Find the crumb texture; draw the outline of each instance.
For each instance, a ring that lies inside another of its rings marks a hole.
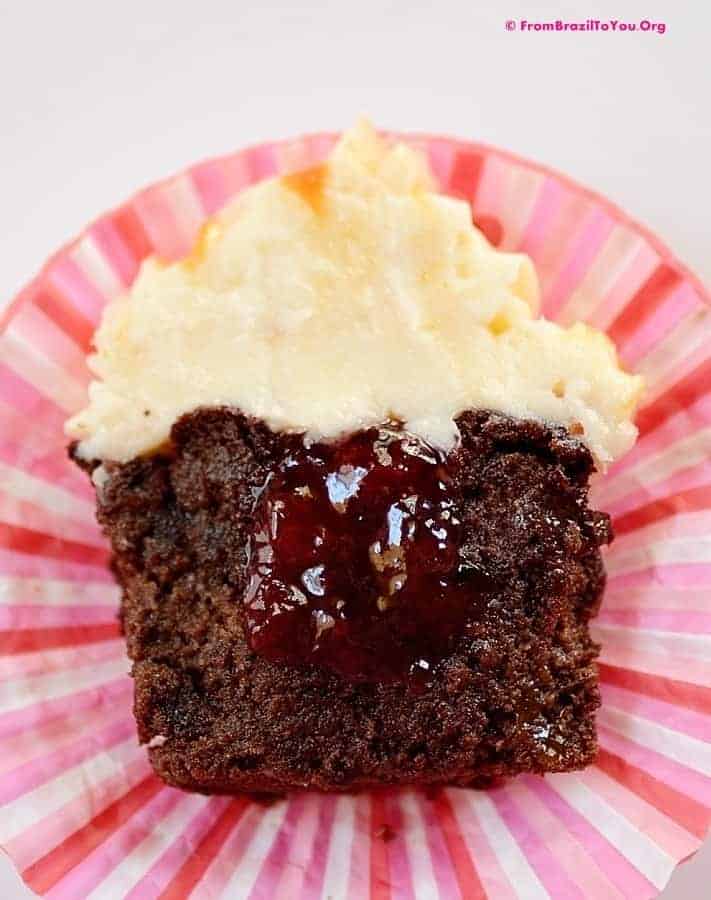
[[[588,620],[596,612],[605,578],[598,548],[611,538],[608,517],[587,507],[587,482],[593,466],[590,452],[564,430],[486,412],[467,412],[456,420],[460,435],[457,489],[463,517],[462,559],[496,576],[500,591],[455,642],[430,685],[357,683],[318,666],[278,664],[250,651],[243,635],[241,598],[246,587],[246,544],[256,492],[299,437],[273,433],[267,426],[227,407],[198,409],[179,420],[172,429],[170,451],[115,464],[81,463],[94,472],[100,522],[111,540],[115,572],[123,588],[122,615],[135,682],[135,711],[141,740],[147,743],[155,771],[170,784],[206,792],[279,791],[305,788],[335,790],[382,784],[465,784],[496,776],[577,769],[591,762],[596,751],[594,713],[599,701],[594,661],[597,650],[588,633]]]

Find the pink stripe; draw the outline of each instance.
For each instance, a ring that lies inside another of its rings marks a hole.
[[[127,675],[97,687],[77,692],[68,696],[32,704],[19,710],[0,715],[0,739],[34,727],[55,718],[68,715],[104,703],[120,702],[125,704],[125,694],[127,687],[133,685]]]
[[[665,548],[677,546],[682,557],[681,565],[702,564],[707,556],[709,529],[708,520],[711,516],[701,515],[695,510],[686,515],[683,511],[673,516],[667,516],[645,524],[638,525],[635,529],[622,533],[615,541],[612,548],[603,554],[607,571],[610,577],[630,571],[642,565],[655,565],[655,558],[666,553]],[[647,612],[647,604],[644,600],[639,606],[637,611],[642,615]],[[656,565],[665,566],[672,564],[671,562],[657,562]],[[686,554],[691,554],[691,561],[684,562]],[[709,491],[709,502],[711,506],[711,491]],[[623,527],[627,527],[629,520],[623,523]],[[688,528],[682,527],[686,519]]]
[[[228,201],[232,200],[235,196],[248,187],[253,181],[252,175],[246,153],[243,152],[232,156],[223,158],[218,161],[219,168],[225,183],[225,188],[227,193]]]
[[[472,207],[475,219],[481,216],[492,215],[498,219],[502,198],[506,196],[509,190],[513,175],[511,168],[504,162],[495,156],[491,155],[483,159],[480,178],[477,187]]]
[[[64,490],[78,500],[93,504],[95,500],[95,492],[88,477],[77,468],[68,458],[47,456],[33,456],[30,446],[21,447],[5,441],[0,436],[0,461],[32,476]]]
[[[104,217],[90,227],[88,233],[106,261],[122,284],[127,288],[131,285],[138,271],[140,262],[135,255],[109,217]]]
[[[437,816],[436,816],[431,802],[422,792],[415,795],[420,812],[425,825],[425,835],[432,865],[440,897],[454,900],[461,897],[459,886]]]
[[[637,465],[651,457],[658,455],[679,441],[689,437],[689,422],[693,422],[700,428],[703,424],[711,422],[711,396],[704,396],[689,407],[681,411],[668,419],[658,428],[640,438],[633,448],[629,451],[608,470],[603,483],[613,483],[616,477],[626,470]]]
[[[125,896],[125,900],[151,900],[159,896],[200,842],[203,837],[231,802],[230,798],[219,798],[215,797],[190,820],[176,839],[165,851],[148,871]]]
[[[306,796],[305,807],[298,826],[292,836],[288,854],[282,861],[281,870],[272,882],[272,892],[270,896],[274,896],[294,898],[302,895],[304,885],[305,875],[310,866],[314,848],[317,838],[317,828],[319,820],[319,810],[320,798],[314,794]]]
[[[229,836],[219,852],[206,871],[196,888],[197,896],[209,898],[217,898],[222,896],[225,888],[233,874],[239,867],[252,838],[257,829],[264,814],[263,808],[256,804],[247,810],[232,829]]]
[[[535,260],[541,252],[550,223],[554,218],[562,203],[564,195],[564,190],[560,182],[555,178],[547,177],[543,183],[539,196],[519,245],[519,251],[528,254]]]
[[[9,447],[23,447],[27,444],[29,452],[34,455],[57,459],[65,455],[60,453],[58,445],[63,433],[62,429],[54,428],[38,419],[28,420],[27,416],[19,409],[4,400],[0,400],[0,443]],[[5,392],[8,398],[13,398],[12,385]],[[17,377],[13,371],[8,370],[13,379]],[[0,391],[5,390],[0,379]]]
[[[588,319],[590,325],[605,330],[614,320],[622,309],[628,305],[630,299],[648,278],[660,262],[658,253],[647,244],[643,244],[638,252],[627,267],[616,280],[611,289],[590,312]]]
[[[38,628],[93,624],[115,622],[117,618],[117,607],[105,605],[91,606],[43,606],[31,604],[27,605],[17,603],[12,605],[0,605],[0,629],[34,629]]]
[[[349,900],[359,900],[369,895],[370,887],[370,847],[372,839],[370,823],[370,804],[368,795],[363,794],[354,796],[353,802],[355,806],[354,829],[350,859],[348,885],[346,895]]]
[[[184,796],[181,792],[171,788],[164,788],[154,798],[131,817],[127,822],[96,848],[77,866],[48,891],[46,896],[54,900],[76,900],[81,897],[85,897],[119,865],[127,855],[151,834],[157,822],[167,816]]]
[[[78,604],[80,600],[87,601],[91,600],[93,605],[115,610],[118,608],[119,594],[118,585],[113,588],[90,584],[82,585],[71,582],[52,582],[42,583],[32,580],[18,579],[12,585],[12,594],[5,592],[9,585],[0,582],[0,596],[4,593],[6,600],[13,606],[24,604],[36,608],[43,608],[51,606],[53,602],[59,603],[60,608],[66,605]]]
[[[612,558],[626,554],[633,550],[637,550],[658,544],[672,538],[687,538],[693,541],[707,536],[711,531],[711,508],[707,510],[681,510],[677,515],[645,524],[641,524],[633,529],[616,536],[613,544],[607,554],[608,563]]]
[[[497,789],[489,792],[488,796],[493,801],[506,825],[541,881],[552,897],[570,900],[577,898],[584,900],[584,895],[559,864],[550,850],[531,826],[520,806],[505,789]]]
[[[673,589],[686,588],[708,588],[711,584],[711,566],[705,564],[668,565],[649,567],[642,570],[611,576],[610,583],[615,585],[616,589],[620,589],[624,586],[635,587],[646,582],[659,585],[666,585]]]
[[[13,498],[9,493],[0,494],[0,521],[10,525],[29,529],[48,536],[67,540],[91,547],[106,547],[107,543],[101,534],[97,523],[77,520],[26,500]]]
[[[444,191],[449,180],[455,152],[452,142],[444,140],[433,139],[428,142],[428,157],[431,169],[440,188]]]
[[[658,893],[655,887],[599,832],[560,795],[552,789],[547,781],[526,776],[525,785],[538,796],[597,863],[624,896],[640,900],[655,897]]]
[[[626,819],[642,834],[646,836],[675,860],[685,859],[699,847],[699,840],[689,833],[675,822],[629,789],[594,766],[578,774],[579,780]]]
[[[89,322],[98,325],[107,299],[88,278],[79,266],[68,255],[57,257],[45,274],[46,280],[55,287],[68,300],[71,305],[80,311]]]
[[[289,800],[287,811],[280,827],[274,838],[269,851],[261,867],[256,881],[250,894],[250,900],[272,900],[273,895],[273,888],[284,868],[288,863],[290,851],[304,811],[305,801],[305,795],[301,794]]]
[[[44,399],[43,395],[11,369],[6,367],[4,376],[0,374],[0,421],[10,423],[13,419],[20,425],[21,429],[2,428],[6,433],[2,435],[3,440],[9,444],[27,443],[29,450],[39,456],[59,457],[65,449],[64,423],[67,414],[54,405],[64,418],[55,422],[45,421],[39,417],[28,418],[26,410],[35,408],[36,402]],[[10,384],[3,383],[5,376],[10,378]],[[16,397],[16,387],[24,396]]]
[[[117,707],[105,707],[87,710],[45,723],[30,731],[17,734],[3,740],[0,758],[0,769],[4,774],[32,761],[36,761],[62,746],[74,742],[79,735],[90,733],[92,729],[97,730],[115,721],[117,716]],[[0,784],[0,790],[6,786]]]
[[[546,297],[552,285],[558,277],[563,268],[563,261],[567,258],[582,223],[590,213],[593,207],[589,200],[584,196],[568,189],[563,192],[562,201],[554,219],[549,223],[543,243],[534,259],[540,279],[542,297]],[[545,304],[542,311],[545,315]]]
[[[677,290],[671,293],[627,340],[617,346],[620,357],[625,365],[634,369],[641,359],[669,334],[678,323],[691,311],[700,308],[702,302],[688,283],[683,282]]]
[[[190,249],[192,235],[185,234],[166,195],[166,184],[159,184],[145,190],[133,199],[132,206],[147,233],[157,255],[161,258],[168,260],[178,259]]]
[[[567,325],[575,321],[586,321],[599,302],[599,298],[614,282],[629,264],[641,244],[639,235],[621,222],[608,210],[614,221],[613,228],[588,269],[584,277],[571,295],[560,315]]]
[[[522,232],[527,226],[531,214],[541,190],[545,177],[526,168],[516,166],[505,197],[500,195],[497,214],[497,221],[502,223],[503,234],[499,247],[504,250],[511,251],[518,247]]]
[[[640,360],[640,367],[646,370],[648,381],[656,395],[658,383],[665,382],[674,375],[675,360],[680,373],[688,371],[697,365],[698,360],[704,358],[704,352],[707,348],[710,322],[708,299],[700,294],[700,306],[682,318],[653,350]],[[657,357],[650,361],[649,356]]]
[[[27,500],[15,497],[9,492],[0,495],[0,522],[21,529],[28,529],[43,535],[93,548],[106,548],[107,544],[100,531],[98,524],[86,518],[73,518]],[[71,509],[71,501],[67,497],[67,507]]]
[[[63,842],[87,822],[115,802],[137,784],[152,773],[144,748],[136,747],[133,758],[126,761],[120,772],[92,785],[90,791],[82,791],[53,813],[34,823],[19,835],[6,843],[5,848],[19,871],[23,871]]]
[[[166,202],[170,207],[181,232],[185,237],[185,249],[183,253],[191,250],[198,236],[199,231],[206,218],[206,214],[194,184],[188,172],[174,177],[165,182],[162,188]]]
[[[664,349],[664,359],[653,367],[648,365],[646,359],[642,363],[641,370],[646,379],[647,390],[643,396],[640,410],[644,411],[653,405],[668,392],[710,360],[708,336],[711,332],[708,315],[702,320],[698,317],[697,326],[704,338],[687,348],[688,337],[682,342],[675,333],[671,333],[669,341],[662,342],[659,349]],[[708,410],[709,400],[709,392],[705,392],[687,406],[682,405],[677,412],[669,409],[660,425],[664,424],[667,416],[689,413],[697,403],[702,405],[702,409]],[[708,413],[704,417],[708,422]],[[660,427],[655,424],[654,428]]]
[[[224,206],[229,198],[229,193],[222,169],[218,161],[212,160],[196,165],[190,171],[190,175],[193,181],[195,189],[208,216],[213,215]]]
[[[598,724],[598,739],[601,747],[624,760],[630,765],[638,768],[682,794],[692,797],[701,804],[711,808],[711,779],[663,755],[638,744],[603,725]]]
[[[656,699],[603,682],[600,687],[604,704],[643,718],[704,742],[709,742],[711,735],[711,716],[707,716],[659,699]]]
[[[496,244],[501,248],[509,249],[519,237],[522,229],[522,224],[515,215],[509,216],[504,212],[513,203],[510,199],[513,195],[517,185],[517,178],[521,173],[514,168],[508,166],[495,155],[482,158],[481,173],[472,202],[473,216],[476,223],[481,220],[484,224],[483,230],[486,235],[487,219],[491,221],[494,229],[493,236],[497,238],[496,231],[500,232]],[[526,218],[529,211],[525,207],[525,199],[517,208],[518,216]]]
[[[614,220],[605,212],[597,208],[592,211],[575,240],[567,255],[567,262],[544,299],[543,304],[544,315],[555,320],[572,293],[580,283],[594,261],[598,253],[610,234],[615,224]]]
[[[677,494],[690,489],[711,484],[711,464],[707,459],[700,463],[680,470],[668,478],[655,483],[648,479],[645,485],[621,498],[613,500],[606,504],[607,511],[614,517],[618,518],[625,513],[647,504],[653,500],[668,498],[672,498]]]
[[[91,662],[98,663],[125,657],[125,642],[122,637],[114,640],[101,641],[95,644],[87,644],[66,648],[58,648],[40,652],[31,652],[4,657],[0,657],[0,678],[17,678],[73,669]]]
[[[277,163],[274,145],[261,145],[249,149],[246,153],[249,165],[252,175],[252,183],[272,176],[277,174]]]
[[[119,743],[135,733],[135,724],[133,718],[123,718],[100,730],[90,730],[88,734],[67,747],[62,747],[39,758],[23,764],[12,771],[4,774],[0,789],[0,803],[9,803],[67,770],[89,759]]]
[[[460,833],[470,852],[471,859],[487,895],[498,900],[515,900],[518,896],[508,878],[479,823],[478,819],[472,809],[472,803],[477,794],[464,789],[452,788],[446,790],[460,828]]]
[[[337,798],[332,795],[319,798],[319,820],[316,831],[316,838],[313,845],[311,858],[304,871],[304,881],[302,891],[300,895],[304,900],[321,897],[333,832]],[[344,864],[345,860],[340,861]]]
[[[55,454],[35,455],[29,443],[14,443],[10,437],[11,431],[18,422],[12,422],[12,417],[4,415],[0,412],[0,429],[7,429],[4,435],[0,435],[0,461],[32,476],[62,488],[80,500],[94,500],[94,490],[88,477],[77,468],[65,454]]]
[[[84,350],[43,311],[31,303],[27,303],[20,307],[6,329],[7,334],[14,335],[25,342],[42,356],[50,360],[78,381],[84,381],[88,378]]]
[[[632,474],[627,479],[632,490],[630,493],[606,501],[602,498],[603,504],[614,520],[619,520],[623,516],[647,505],[653,501],[668,500],[668,514],[658,519],[659,522],[666,518],[667,523],[675,524],[673,520],[678,515],[683,515],[688,512],[698,512],[704,509],[703,504],[689,511],[684,501],[675,504],[677,497],[687,491],[697,488],[711,487],[711,461],[705,460],[684,469],[679,469],[668,477],[655,482],[652,476],[642,477],[647,486],[634,490],[634,486],[639,483]],[[653,522],[642,522],[638,527],[644,528]]]
[[[72,499],[84,501],[83,508],[77,519],[84,523],[89,522],[98,529],[94,519],[94,490],[89,478],[69,458],[66,445],[62,443],[60,452],[49,450],[46,443],[42,446],[43,441],[55,445],[56,438],[36,430],[31,440],[20,442],[17,432],[12,433],[12,429],[18,426],[19,413],[0,407],[0,461],[20,473],[24,473],[65,491],[67,508],[65,514],[73,518]],[[41,500],[38,505],[45,507]]]
[[[18,577],[32,577],[44,580],[72,580],[91,583],[114,584],[113,575],[105,567],[71,562],[12,551],[0,546],[0,574]]]
[[[636,611],[640,607],[649,607],[649,611],[678,610],[684,612],[693,610],[702,611],[708,610],[711,603],[711,588],[705,591],[691,590],[672,590],[652,585],[646,585],[642,588],[630,589],[624,588],[620,590],[610,586],[606,591],[600,616],[606,615],[614,610]]]
[[[539,270],[543,297],[547,296],[551,286],[559,276],[575,242],[579,231],[583,223],[591,213],[594,207],[588,198],[570,189],[565,189],[561,205],[555,217],[549,224],[540,258]],[[543,311],[545,315],[545,305]]]
[[[414,891],[412,881],[412,873],[407,853],[403,832],[404,828],[403,817],[397,793],[389,793],[384,801],[389,824],[393,831],[394,837],[387,845],[387,853],[389,866],[390,886],[398,900],[414,900]]]
[[[623,896],[610,881],[589,853],[587,848],[579,842],[571,832],[561,827],[561,822],[540,799],[519,778],[507,785],[507,789],[514,797],[519,798],[521,807],[525,809],[529,825],[535,829],[545,846],[550,847],[557,860],[565,869],[571,879],[584,890],[586,897],[598,897],[607,900],[624,900]]]
[[[666,678],[697,685],[711,685],[711,664],[701,660],[676,654],[651,652],[625,642],[626,634],[615,634],[608,631],[602,634],[602,650],[599,661],[615,667],[645,673],[659,675]],[[629,632],[630,637],[634,638],[635,632]]]
[[[19,411],[29,419],[41,422],[44,427],[50,429],[58,434],[62,434],[67,414],[51,400],[42,394],[32,385],[7,365],[0,361],[0,397],[8,406]]]
[[[711,634],[711,612],[655,610],[642,608],[632,609],[619,609],[615,610],[603,608],[596,620],[599,624],[613,624],[627,627],[683,633],[702,634]]]
[[[106,259],[94,242],[92,235],[87,230],[80,238],[70,254],[70,258],[81,270],[86,279],[91,283],[102,298],[105,306],[108,302],[123,292],[124,287],[118,274],[113,270],[110,261]]]

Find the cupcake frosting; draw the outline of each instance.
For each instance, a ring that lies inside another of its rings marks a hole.
[[[605,335],[579,323],[566,330],[538,316],[538,285],[534,268],[527,256],[497,251],[473,225],[468,204],[438,193],[426,163],[414,149],[381,140],[367,123],[360,122],[342,138],[325,164],[307,171],[265,181],[245,191],[204,228],[190,257],[171,265],[148,258],[129,292],[108,305],[94,338],[88,406],[66,424],[83,458],[125,461],[162,445],[179,415],[205,405],[230,405],[267,422],[272,429],[305,432],[310,440],[328,440],[396,418],[424,439],[446,451],[457,443],[456,415],[465,410],[482,408],[562,424],[585,441],[602,467],[629,448],[637,434],[631,420],[641,389],[641,380],[619,368],[614,347]]]

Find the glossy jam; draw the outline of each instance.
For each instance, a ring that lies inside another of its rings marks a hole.
[[[252,649],[274,661],[321,664],[353,680],[390,681],[407,677],[426,678],[474,611],[480,594],[476,575],[460,560],[461,526],[450,473],[439,453],[416,437],[390,426],[357,433],[343,443],[306,447],[286,458],[264,487],[256,503],[254,531],[250,539],[249,582],[245,597],[247,634]]]

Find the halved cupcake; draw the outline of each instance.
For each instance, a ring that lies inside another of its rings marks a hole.
[[[605,583],[599,547],[611,539],[608,517],[587,508],[588,477],[631,447],[636,434],[631,418],[642,387],[639,379],[620,370],[609,339],[581,324],[565,330],[537,316],[537,277],[527,257],[496,251],[473,225],[467,204],[436,193],[430,172],[414,150],[382,141],[364,122],[345,135],[325,165],[260,184],[246,191],[205,228],[191,256],[175,264],[147,260],[128,295],[110,304],[95,338],[89,406],[67,423],[73,454],[96,484],[99,519],[111,541],[136,689],[136,718],[156,771],[172,784],[203,791],[341,790],[362,785],[468,783],[494,776],[581,768],[595,755],[596,648],[587,631]]]

